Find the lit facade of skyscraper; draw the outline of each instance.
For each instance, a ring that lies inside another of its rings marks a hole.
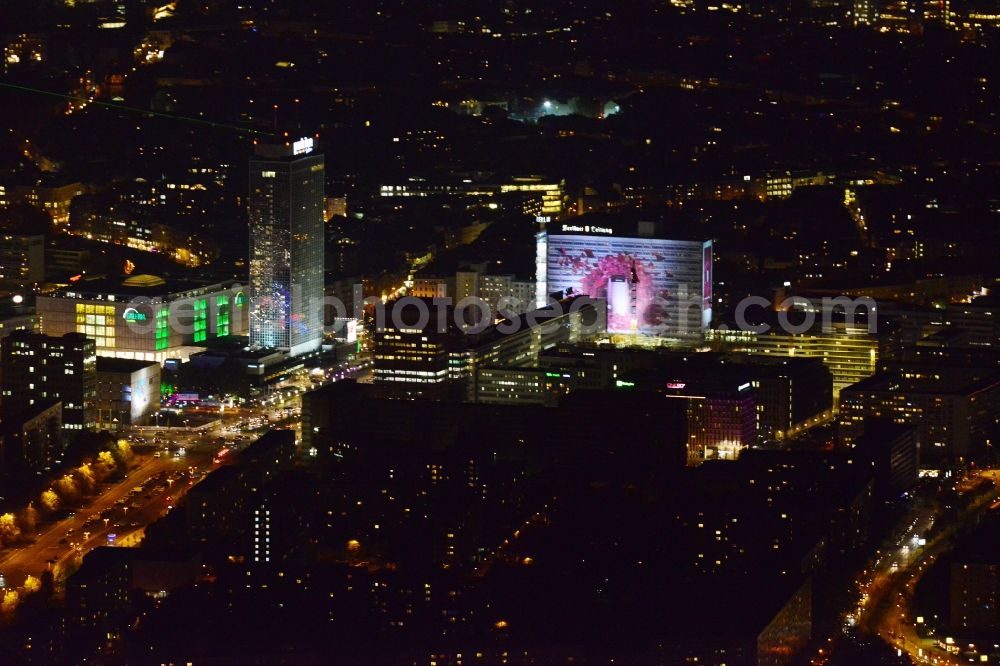
[[[313,152],[313,139],[278,144],[258,143],[250,163],[249,221],[250,229],[250,346],[256,348],[275,348],[285,350],[293,356],[319,349],[322,338],[322,306],[324,270],[324,156]]]

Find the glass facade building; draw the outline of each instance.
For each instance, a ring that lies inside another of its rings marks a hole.
[[[318,349],[322,339],[322,308],[324,265],[324,156],[312,152],[312,140],[305,139],[287,144],[258,144],[250,164],[249,222],[250,229],[250,345],[254,348],[274,348],[287,351],[293,356]]]

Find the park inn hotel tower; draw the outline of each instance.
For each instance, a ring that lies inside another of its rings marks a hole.
[[[324,271],[324,156],[314,151],[313,138],[294,141],[270,142],[258,141],[249,167],[250,297],[250,347],[280,349],[293,356],[317,350],[321,344],[323,331],[322,306]]]

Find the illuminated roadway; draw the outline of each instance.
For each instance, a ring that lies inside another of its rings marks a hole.
[[[0,570],[4,573],[8,587],[21,587],[28,575],[39,577],[52,566],[63,567],[75,557],[80,556],[101,545],[108,545],[108,534],[116,534],[115,544],[124,545],[135,545],[141,537],[143,530],[167,511],[169,506],[176,503],[191,485],[188,478],[171,483],[163,482],[166,486],[162,491],[153,490],[158,483],[149,481],[162,472],[169,474],[194,468],[197,475],[213,467],[213,456],[208,453],[195,453],[183,457],[142,455],[137,467],[131,470],[125,479],[112,485],[99,484],[100,494],[86,500],[85,504],[74,510],[76,515],[51,523],[39,522],[38,531],[31,535],[32,542],[0,550]],[[133,488],[146,484],[142,492],[130,497]],[[99,517],[88,526],[83,527],[93,515]],[[110,510],[107,522],[100,515]],[[124,505],[115,504],[124,499]],[[133,501],[140,505],[132,508]]]
[[[887,643],[906,653],[917,663],[947,665],[969,663],[940,649],[933,639],[920,637],[916,631],[915,618],[909,607],[916,585],[937,558],[951,547],[951,539],[983,510],[989,508],[1000,495],[996,484],[1000,477],[1000,470],[989,470],[978,473],[980,477],[992,481],[994,486],[965,509],[958,518],[919,549],[914,549],[912,543],[902,545],[900,551],[891,553],[877,570],[867,588],[874,592],[863,606],[869,610],[863,625],[876,633]],[[912,532],[908,532],[903,540],[923,533],[922,523],[918,523]],[[931,515],[916,518],[929,528]]]
[[[855,625],[868,635],[877,635],[901,654],[905,653],[916,663],[942,666],[963,663],[937,645],[933,639],[918,637],[915,625],[916,618],[909,609],[915,587],[938,556],[950,547],[950,539],[979,515],[986,508],[1000,508],[1000,491],[995,484],[1000,483],[1000,470],[982,470],[956,485],[961,490],[980,478],[992,481],[994,486],[978,498],[942,531],[920,547],[919,542],[940,516],[941,507],[936,502],[925,497],[917,497],[907,515],[899,521],[892,537],[882,544],[875,562],[857,576],[855,583],[861,598],[844,617],[843,631],[848,634]],[[835,653],[842,634],[838,632],[826,638],[809,663],[813,666],[822,666],[829,661],[831,652]]]
[[[181,429],[133,431],[127,438],[143,452],[136,457],[137,463],[120,482],[98,484],[98,494],[87,498],[80,507],[65,507],[76,514],[54,522],[39,522],[35,532],[26,539],[0,550],[0,570],[10,588],[22,587],[28,575],[39,577],[49,568],[65,569],[66,565],[96,547],[109,544],[108,534],[115,534],[114,545],[133,546],[141,541],[145,528],[166,513],[194,483],[219,464],[213,462],[214,455],[223,445],[234,450],[247,445],[269,428],[300,428],[300,396],[303,391],[367,372],[368,362],[342,364],[318,377],[311,377],[305,372],[299,372],[272,389],[269,396],[257,400],[248,408],[234,408],[219,410],[220,423],[205,431],[189,431]],[[166,477],[192,469],[195,474],[173,482],[153,480],[160,474]],[[195,408],[190,412],[202,414],[215,410]],[[184,456],[174,453],[178,448],[184,448]],[[141,493],[132,492],[142,485]]]

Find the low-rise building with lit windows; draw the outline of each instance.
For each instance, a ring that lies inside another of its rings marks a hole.
[[[24,203],[44,210],[52,219],[55,224],[65,224],[69,222],[70,214],[70,205],[73,198],[85,192],[84,186],[79,182],[62,180],[52,174],[47,174],[42,177],[29,181],[11,184],[6,187],[9,203]]]
[[[408,294],[418,298],[451,298],[454,303],[459,303],[463,299],[471,297],[481,299],[489,308],[495,319],[504,316],[520,315],[534,308],[536,304],[536,283],[534,279],[522,280],[511,274],[497,275],[486,273],[485,266],[481,264],[448,276],[429,276],[415,277],[408,289]]]
[[[0,319],[0,340],[15,331],[24,330],[31,332],[38,332],[38,323],[37,316],[33,313],[19,313]]]
[[[206,341],[213,338],[244,334],[247,330],[248,296],[240,284],[233,281],[212,284],[172,281],[149,275],[135,275],[120,282],[102,279],[77,283],[58,292],[38,297],[35,303],[42,333],[56,336],[71,332],[81,333],[96,340],[97,355],[162,363],[167,359],[187,360],[191,353],[201,350]]]
[[[476,370],[476,392],[475,401],[480,403],[514,405],[533,405],[556,406],[559,395],[553,383],[553,375],[560,374],[537,368],[524,368],[487,367]]]

